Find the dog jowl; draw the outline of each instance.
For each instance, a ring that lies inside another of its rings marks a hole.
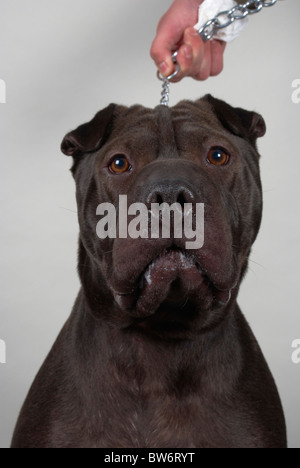
[[[276,386],[258,345],[237,304],[237,296],[261,222],[262,194],[256,140],[265,134],[265,123],[260,115],[227,105],[222,101],[207,96],[196,102],[183,101],[172,109],[161,106],[153,110],[141,106],[127,107],[111,105],[97,114],[93,120],[67,135],[62,142],[62,152],[74,158],[72,170],[76,184],[80,231],[78,268],[82,286],[72,313],[35,380],[22,409],[13,438],[12,447],[197,448],[257,448],[286,447],[285,422]],[[202,207],[204,232],[203,241],[188,248],[192,233],[197,234],[197,208]],[[164,221],[159,209],[153,219],[153,207],[174,207],[168,235],[163,235]],[[108,219],[99,227],[99,220],[108,215],[111,207],[114,221],[109,227],[115,235],[98,235]],[[126,222],[121,214],[123,197],[127,198]],[[138,226],[139,235],[128,236],[130,226]],[[139,212],[128,208],[139,205],[144,214],[138,220]],[[149,235],[154,218],[156,222],[156,235]],[[176,209],[182,213],[181,222],[175,222]],[[179,223],[181,227],[180,235],[176,235]]]

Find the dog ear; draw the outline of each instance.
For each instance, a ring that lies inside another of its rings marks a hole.
[[[96,114],[96,116],[88,123],[81,125],[75,130],[67,134],[64,138],[61,145],[61,151],[66,155],[75,157],[80,154],[93,152],[99,149],[107,137],[111,129],[114,111],[116,107],[115,103],[111,105]]]
[[[216,115],[224,127],[225,128],[235,135],[239,136],[249,141],[252,145],[256,146],[256,139],[264,136],[266,132],[266,125],[262,116],[256,112],[252,112],[239,108],[234,108],[223,101],[215,98],[210,95],[208,95],[203,98],[210,103]]]

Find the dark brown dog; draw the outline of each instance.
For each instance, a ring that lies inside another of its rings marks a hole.
[[[286,436],[284,416],[274,381],[258,345],[236,302],[240,283],[246,271],[251,247],[257,235],[261,221],[262,197],[256,139],[265,134],[265,123],[258,114],[236,109],[209,96],[197,102],[183,102],[171,109],[160,106],[153,111],[139,106],[128,108],[112,105],[96,115],[94,119],[66,136],[62,144],[63,153],[74,157],[73,173],[76,180],[80,233],[79,270],[82,287],[72,313],[32,386],[19,418],[12,443],[13,448],[29,447],[180,448],[286,448]],[[95,214],[100,203],[109,202],[118,207],[119,194],[127,195],[129,205],[138,201],[150,208],[151,203],[205,204],[205,240],[202,249],[185,251],[187,238],[132,239],[123,238],[99,240],[95,231],[100,218]]]

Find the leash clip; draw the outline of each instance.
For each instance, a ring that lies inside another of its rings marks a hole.
[[[172,74],[167,77],[163,77],[159,71],[157,71],[157,76],[159,80],[163,82],[162,88],[161,99],[160,104],[164,106],[169,106],[170,85],[170,81],[176,77],[179,74],[180,70],[180,66],[177,61],[177,59],[178,51],[177,51],[173,53],[172,58],[174,65],[178,65],[176,69]]]

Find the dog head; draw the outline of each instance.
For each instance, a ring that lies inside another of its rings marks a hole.
[[[235,302],[240,283],[246,270],[250,251],[260,226],[262,209],[262,196],[256,139],[264,135],[266,128],[261,115],[230,106],[222,101],[207,96],[196,102],[184,101],[172,108],[160,106],[153,110],[138,106],[127,108],[113,104],[98,113],[92,121],[79,127],[64,138],[61,148],[64,153],[74,159],[72,170],[76,182],[80,235],[79,271],[86,299],[93,314],[110,321],[162,334],[182,335],[217,324]],[[171,208],[164,220],[162,206]],[[170,223],[169,230],[163,231],[166,220]]]

